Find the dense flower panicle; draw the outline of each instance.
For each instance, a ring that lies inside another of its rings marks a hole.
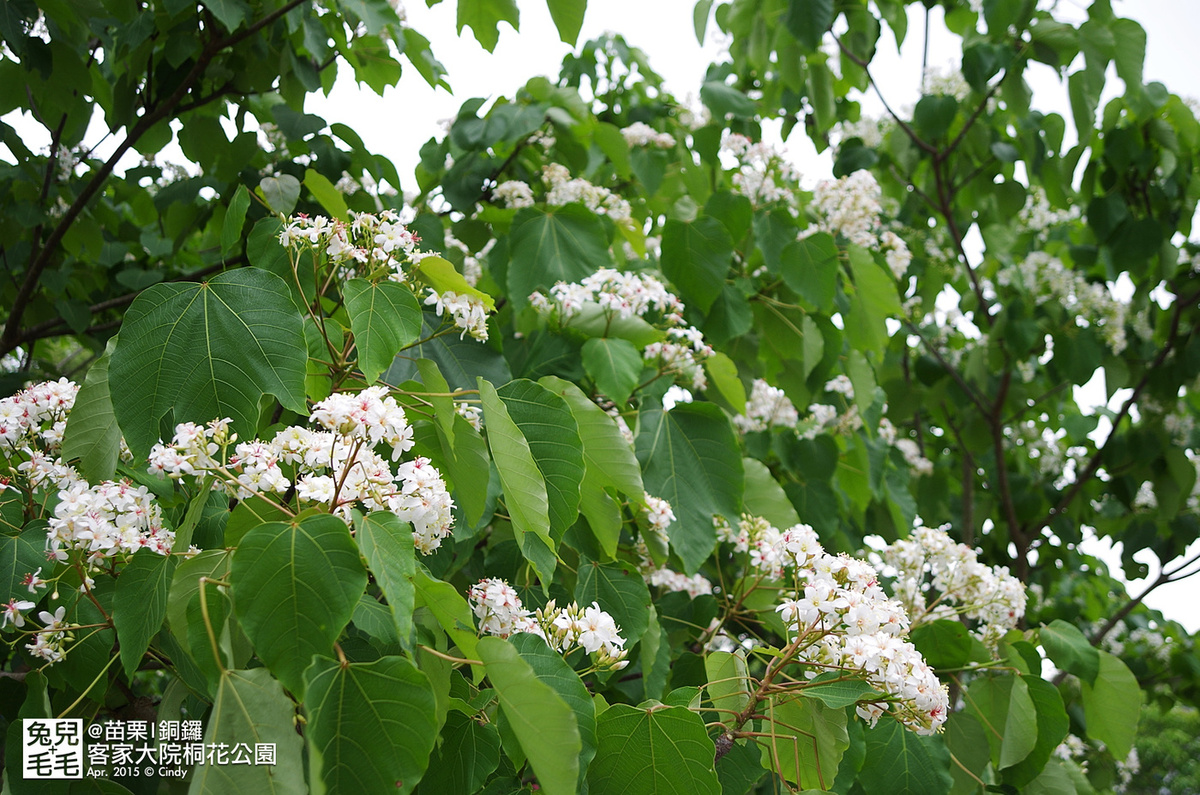
[[[1057,210],[1052,207],[1044,189],[1040,186],[1031,187],[1024,206],[1018,215],[1018,221],[1029,230],[1039,234],[1052,227],[1078,219],[1081,214],[1080,207],[1072,206],[1066,210]]]
[[[669,502],[645,492],[644,497],[645,506],[643,511],[652,531],[664,536],[668,528],[677,518]]]
[[[782,153],[769,144],[762,142],[755,143],[739,133],[729,133],[722,142],[721,153],[737,161],[737,170],[731,178],[735,192],[747,197],[754,204],[759,206],[779,201],[793,203],[800,176]]]
[[[772,386],[763,379],[755,379],[743,414],[735,415],[732,419],[734,425],[743,432],[761,431],[773,427],[794,429],[799,421],[799,415],[794,405],[782,390]]]
[[[533,206],[535,202],[531,187],[526,182],[515,180],[510,180],[499,184],[492,191],[493,198],[504,203],[507,208],[516,209]]]
[[[823,181],[815,187],[812,206],[818,217],[818,222],[801,233],[802,237],[817,231],[824,231],[834,235],[841,235],[854,244],[868,248],[879,246],[878,231],[881,210],[881,188],[871,173],[865,170],[858,170],[847,176],[834,180]]]
[[[952,540],[944,528],[934,529],[917,526],[908,539],[897,540],[882,552],[883,561],[894,570],[896,595],[916,621],[954,618],[961,614],[980,623],[978,633],[983,641],[992,646],[1007,631],[1017,626],[1025,611],[1027,597],[1022,583],[1010,574],[1006,567],[989,567],[979,562],[975,550]]]
[[[93,487],[81,480],[59,494],[59,501],[49,522],[47,548],[49,554],[60,560],[66,560],[68,550],[79,549],[86,553],[90,562],[96,563],[121,553],[132,554],[145,547],[161,555],[169,554],[174,542],[174,532],[164,527],[160,508],[144,486],[134,487],[131,483],[107,481]]]
[[[576,283],[557,282],[551,289],[549,298],[536,291],[529,298],[538,313],[546,315],[556,313],[564,322],[580,312],[585,304],[595,304],[618,317],[645,317],[651,312],[674,325],[682,324],[683,303],[669,292],[660,280],[650,274],[618,271],[610,268],[603,268]]]
[[[1112,352],[1119,355],[1127,345],[1125,324],[1129,306],[1115,298],[1107,285],[1091,282],[1082,274],[1068,269],[1061,260],[1036,250],[1018,264],[1006,267],[999,272],[997,280],[1001,286],[1021,286],[1039,305],[1049,302],[1060,304],[1075,315],[1077,325],[1095,324]]]
[[[829,669],[857,673],[888,699],[860,706],[858,714],[872,723],[888,709],[905,726],[919,733],[934,733],[947,718],[948,694],[916,649],[903,637],[911,626],[903,602],[889,597],[881,587],[875,569],[865,561],[842,555],[834,556],[825,552],[813,527],[801,523],[782,531],[762,517],[744,515],[735,527],[721,517],[713,517],[719,541],[732,544],[734,553],[747,554],[747,572],[773,582],[794,584],[795,592],[785,594],[776,610],[798,647],[797,662],[805,667],[809,679]],[[801,643],[797,636],[812,639]]]
[[[672,373],[698,391],[705,389],[708,383],[702,362],[714,353],[697,328],[685,325],[683,318],[684,305],[654,276],[604,268],[576,283],[559,282],[552,287],[550,298],[539,292],[529,295],[530,304],[540,315],[553,318],[565,323],[584,309],[585,305],[597,305],[610,317],[640,317],[666,330],[668,339],[646,345],[642,356],[649,365],[659,367],[663,372]]]
[[[468,599],[479,622],[479,633],[507,638],[516,633],[531,633],[543,638],[549,646],[564,655],[577,648],[594,655],[593,661],[598,669],[620,670],[627,665],[625,642],[613,618],[595,602],[585,608],[573,603],[565,608],[558,608],[553,600],[543,608],[532,612],[525,608],[515,591],[503,579],[491,578],[481,580],[468,591]]]
[[[283,494],[294,486],[298,501],[327,507],[335,514],[350,522],[354,507],[391,512],[412,525],[415,548],[424,554],[431,554],[452,529],[454,503],[438,470],[423,456],[402,462],[395,468],[375,451],[381,444],[390,447],[392,463],[413,447],[413,432],[402,409],[381,385],[354,393],[336,393],[313,406],[309,421],[322,431],[296,426],[282,429],[271,439],[239,443],[228,431],[229,420],[216,421],[205,428],[189,423],[179,424],[170,444],[157,443],[150,453],[150,472],[175,478],[211,475],[232,495],[242,500],[256,494]]]
[[[57,381],[39,383],[0,401],[0,444],[9,451],[30,445],[47,451],[57,449],[61,443],[67,416],[74,404],[80,386],[63,377]]]
[[[424,303],[435,307],[437,316],[441,317],[445,314],[452,319],[456,327],[461,329],[460,339],[468,334],[480,341],[488,340],[487,315],[487,308],[481,299],[473,295],[448,291],[440,294],[430,287]]]
[[[660,133],[648,125],[642,122],[636,122],[620,131],[629,147],[654,147],[662,149],[669,149],[674,147],[676,142],[674,137],[668,133]]]
[[[856,122],[838,122],[830,134],[836,146],[840,149],[844,142],[856,138],[861,140],[864,147],[871,148],[877,148],[882,145],[885,136],[896,126],[890,117],[864,117]]]
[[[632,210],[628,202],[619,195],[581,178],[571,179],[569,170],[565,166],[558,164],[551,164],[543,167],[543,180],[549,188],[546,198],[547,205],[556,206],[579,202],[595,213],[609,216],[616,223],[632,220]]]

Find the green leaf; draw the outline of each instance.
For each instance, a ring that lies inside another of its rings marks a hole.
[[[678,289],[685,302],[707,313],[721,292],[732,262],[733,243],[728,231],[720,221],[709,216],[702,216],[690,224],[672,219],[667,221],[663,231],[661,251],[661,264],[663,272]]]
[[[240,743],[248,745],[252,760],[256,743],[273,744],[276,752],[276,765],[210,764],[197,765],[189,792],[193,795],[222,795],[245,792],[300,795],[308,791],[304,778],[304,764],[301,736],[295,731],[295,706],[266,669],[226,671],[222,676],[206,727],[204,742],[233,749]]]
[[[203,627],[199,627],[199,633],[193,638],[188,618],[190,605],[197,601],[200,588],[200,579],[204,577],[220,580],[227,579],[232,555],[227,549],[203,550],[192,558],[183,559],[175,569],[167,598],[166,615],[169,627],[184,649],[207,648],[208,639],[199,635],[204,633]],[[210,585],[208,589],[216,588]]]
[[[396,282],[389,281],[373,284],[363,279],[350,279],[342,288],[358,354],[358,364],[367,383],[373,383],[389,368],[398,352],[419,339],[422,326],[422,310],[417,298],[409,288]]]
[[[499,734],[494,723],[481,723],[453,709],[448,714],[440,733],[441,743],[432,753],[427,771],[421,782],[421,792],[433,795],[472,795],[478,791],[499,765],[501,743]]]
[[[1036,744],[1037,734],[1036,710],[1029,695],[1028,687],[1022,679],[1016,676],[989,676],[974,680],[968,688],[967,710],[979,720],[987,732],[993,764],[1000,768],[1010,767],[1027,757]]]
[[[833,0],[789,0],[787,14],[784,21],[785,26],[800,43],[810,50],[818,50],[824,34],[832,25],[835,17]]]
[[[596,271],[611,264],[604,227],[596,215],[577,203],[545,209],[531,207],[520,210],[514,219],[510,239],[513,263],[520,263],[520,267],[509,267],[507,279],[510,297],[516,308],[523,308],[528,302],[528,296],[537,289],[547,290],[559,281],[576,282]]]
[[[247,499],[239,501],[226,522],[224,538],[225,546],[236,547],[247,532],[264,523],[288,521],[289,515],[275,503],[259,493]]]
[[[801,322],[803,362],[803,374],[806,379],[824,359],[825,344],[824,338],[817,324],[810,315],[805,314]]]
[[[567,404],[577,424],[586,468],[585,482],[591,482],[601,488],[614,488],[629,497],[640,499],[645,492],[636,457],[614,421],[582,392],[575,384],[553,376],[546,376],[539,380],[540,384],[561,397]]]
[[[1136,732],[1139,712],[1142,702],[1142,693],[1133,674],[1119,658],[1105,651],[1100,651],[1099,671],[1093,684],[1082,682],[1082,697],[1088,737],[1103,741],[1116,759],[1124,759],[1129,754]]]
[[[244,184],[238,187],[230,201],[223,223],[221,237],[222,255],[228,257],[237,251],[242,238],[242,230],[250,203],[249,192]]]
[[[201,0],[202,4],[215,16],[228,31],[232,33],[239,28],[251,11],[250,7],[242,0]]]
[[[846,322],[846,337],[851,346],[861,351],[882,351],[887,343],[888,336],[886,319],[897,317],[901,314],[901,307],[893,278],[879,266],[869,252],[853,244],[849,249],[849,262],[855,282],[851,313]]]
[[[818,700],[797,696],[782,699],[765,707],[764,731],[777,735],[777,739],[764,738],[763,765],[772,767],[780,776],[804,789],[810,788],[824,790],[832,786],[843,754],[849,745],[845,709],[830,709]]]
[[[950,769],[954,782],[953,793],[977,793],[977,779],[982,777],[990,762],[989,745],[986,732],[980,722],[968,712],[960,711],[950,713],[944,727],[943,735],[948,752],[958,764],[952,763]]]
[[[510,642],[533,671],[540,681],[550,686],[571,709],[574,714],[581,742],[581,750],[579,756],[579,770],[581,783],[596,752],[596,707],[588,690],[579,676],[564,660],[561,654],[548,647],[545,641],[537,635],[526,633],[517,633],[510,638]]]
[[[697,42],[702,46],[704,45],[707,25],[714,0],[698,0],[693,11],[693,24]]]
[[[765,464],[754,458],[743,458],[744,482],[744,509],[746,513],[763,517],[776,527],[784,530],[801,522],[791,502]]]
[[[338,0],[338,4],[344,9],[358,17],[364,24],[368,33],[372,35],[377,35],[386,29],[389,25],[399,25],[400,21],[396,13],[385,0]]]
[[[1033,749],[1024,760],[1004,771],[1004,783],[1017,787],[1023,787],[1033,781],[1045,767],[1052,754],[1070,730],[1070,723],[1058,688],[1036,675],[1021,675],[1021,679],[1026,683],[1030,698],[1036,710],[1037,740]]]
[[[740,649],[732,653],[719,651],[709,652],[704,659],[708,696],[714,708],[741,712],[750,704],[749,679],[745,651]],[[727,713],[718,713],[715,719],[725,722],[732,720],[732,716]]]
[[[642,356],[632,342],[623,339],[594,337],[585,342],[582,349],[584,369],[595,382],[598,389],[608,397],[619,407],[625,406],[638,382],[643,366]]]
[[[473,613],[470,606],[460,593],[449,583],[431,577],[423,566],[418,565],[412,579],[418,602],[428,608],[439,624],[466,658],[476,658],[476,649],[477,639]]]
[[[738,377],[737,365],[725,354],[719,351],[714,353],[705,360],[704,365],[706,371],[717,390],[736,412],[741,413],[745,412],[746,396],[744,386]]]
[[[485,665],[486,674],[496,691],[501,709],[538,779],[539,788],[550,795],[575,792],[582,744],[576,716],[572,709],[552,687],[539,679],[533,667],[520,654],[514,645],[495,637],[483,637],[478,642],[477,653]]]
[[[388,607],[398,638],[405,649],[411,651],[412,616],[415,605],[415,589],[413,583],[415,565],[413,536],[410,526],[401,522],[395,514],[385,511],[376,511],[356,519],[356,540],[371,572],[387,599]]]
[[[317,201],[325,210],[331,218],[345,220],[348,216],[348,208],[340,192],[328,178],[311,168],[306,170],[303,183]]]
[[[943,95],[928,95],[921,98],[917,104],[914,113],[914,124],[919,134],[928,142],[937,141],[945,136],[954,120],[958,109],[958,102],[953,96]]]
[[[1145,60],[1147,37],[1144,29],[1134,19],[1113,19],[1110,25],[1115,43],[1115,54],[1114,58],[1118,75],[1126,84],[1127,90],[1140,90],[1143,82],[1143,65]]]
[[[801,691],[805,697],[818,699],[827,707],[833,709],[841,709],[865,700],[873,700],[883,697],[870,684],[860,679],[843,680],[838,672],[829,672],[812,679]]]
[[[134,455],[144,457],[159,436],[159,420],[171,412],[175,423],[231,417],[233,430],[244,440],[256,437],[262,394],[274,394],[287,409],[306,414],[304,383],[307,355],[302,320],[286,284],[278,277],[259,269],[249,268],[221,274],[204,284],[162,283],[150,287],[136,298],[124,318],[120,339],[111,357],[109,386],[117,420]]]
[[[721,791],[714,767],[715,748],[699,715],[684,707],[657,707],[642,709],[623,704],[613,704],[600,715],[597,723],[598,751],[587,773],[590,791],[596,793],[621,793],[625,795],[657,795],[668,792],[696,795],[718,795]]]
[[[562,42],[572,47],[576,44],[583,22],[587,5],[587,0],[546,0],[549,10]]]
[[[533,381],[519,378],[500,388],[497,394],[504,403],[510,417],[528,444],[533,460],[544,480],[548,502],[549,529],[554,540],[560,539],[577,518],[580,498],[580,486],[585,473],[582,445],[575,420],[568,406],[562,398]]]
[[[168,595],[177,562],[175,557],[161,555],[148,549],[142,549],[132,556],[117,579],[113,600],[113,620],[120,645],[121,662],[128,677],[137,669],[154,636],[159,632],[166,616]]]
[[[331,792],[411,792],[424,773],[438,733],[435,693],[426,675],[405,658],[387,656],[370,663],[341,663],[318,656],[305,672],[306,692],[304,704],[309,717],[306,729],[311,763],[311,779]]]
[[[260,180],[258,191],[271,210],[276,213],[285,216],[290,214],[295,207],[299,197],[300,189],[300,181],[288,174],[284,174],[277,177],[271,175]]]
[[[717,545],[711,516],[718,513],[734,523],[739,521],[742,508],[743,468],[736,437],[726,416],[715,404],[693,403],[675,406],[670,412],[646,408],[640,413],[636,449],[646,491],[671,503],[677,519],[668,530],[671,545],[689,573],[695,572]]]
[[[1040,641],[1050,660],[1061,669],[1077,676],[1087,684],[1094,684],[1100,669],[1100,651],[1093,646],[1077,627],[1060,619],[1056,619],[1048,625],[1041,628],[1039,632]]]
[[[623,179],[629,179],[632,175],[632,168],[629,145],[620,131],[615,125],[604,122],[598,122],[593,132],[593,140],[597,147],[608,157],[619,177]]]
[[[470,26],[478,42],[489,52],[493,52],[499,37],[498,24],[502,21],[506,22],[515,30],[519,30],[519,13],[515,0],[459,0],[457,10],[457,32],[461,35],[464,26]]]
[[[651,598],[644,579],[631,565],[618,563],[601,564],[582,556],[579,563],[578,579],[574,594],[576,600],[581,606],[596,602],[605,611],[612,615],[626,641],[626,647],[631,649],[641,638],[648,626]]]
[[[494,299],[488,294],[473,287],[466,281],[465,277],[454,268],[453,264],[441,257],[432,256],[422,258],[418,264],[416,270],[423,280],[433,287],[439,294],[449,291],[472,296],[482,301],[488,310],[494,310],[495,306]]]
[[[910,640],[929,665],[936,670],[961,668],[970,658],[971,637],[962,622],[955,619],[941,619],[932,622],[920,624],[911,631]]]
[[[478,383],[487,431],[487,441],[500,478],[509,515],[523,553],[547,584],[555,566],[554,551],[556,545],[550,533],[550,511],[547,485],[541,471],[535,462],[529,443],[509,414],[505,403],[490,383],[480,378]]]
[[[116,336],[108,344],[106,351],[89,369],[83,385],[76,397],[70,420],[65,428],[62,446],[62,460],[77,461],[76,469],[90,483],[99,483],[113,478],[120,452],[121,435],[114,412],[108,380],[109,365],[116,342]]]
[[[866,730],[866,758],[857,780],[867,795],[947,795],[952,784],[950,769],[952,763],[944,742],[940,736],[920,736],[907,730],[895,720],[883,719],[874,727]]]
[[[781,274],[786,284],[800,296],[824,313],[832,312],[839,268],[837,247],[832,236],[824,232],[818,232],[803,239],[790,243],[781,250],[780,257]]]
[[[349,622],[356,603],[367,585],[367,575],[345,522],[330,514],[315,514],[298,521],[263,524],[247,533],[234,555],[230,575],[238,619],[248,638],[253,642],[258,656],[291,692],[302,697],[304,690],[304,672],[314,654],[332,654],[333,644]]]
[[[2,604],[14,599],[31,600],[27,586],[23,584],[26,576],[40,569],[47,569],[48,565],[46,556],[47,526],[46,521],[35,521],[29,523],[19,535],[0,535],[0,584],[3,596]]]
[[[719,80],[711,80],[703,83],[700,89],[700,96],[702,101],[712,112],[715,117],[722,119],[730,115],[743,119],[752,119],[755,115],[757,109],[755,103],[740,90]]]

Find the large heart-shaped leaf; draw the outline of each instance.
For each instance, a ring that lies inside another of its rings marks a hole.
[[[301,697],[304,692],[304,671],[315,654],[332,654],[333,644],[350,620],[353,610],[367,583],[367,573],[344,521],[328,514],[315,514],[296,522],[274,522],[260,525],[246,534],[234,555],[230,574],[238,620],[255,647],[256,653],[289,690]]]
[[[368,663],[341,663],[318,657],[307,670],[305,706],[309,716],[307,730],[313,779],[322,782],[328,792],[411,792],[424,773],[438,733],[435,693],[426,675],[405,658],[390,656]]]
[[[533,290],[550,288],[558,281],[575,282],[603,267],[610,266],[606,235],[600,220],[582,205],[573,204],[549,209],[524,208],[515,217],[510,238],[514,265],[508,271],[509,296],[516,307],[524,307]]]
[[[372,383],[389,368],[396,354],[403,348],[419,339],[422,325],[422,311],[416,297],[408,287],[389,280],[375,285],[363,279],[351,279],[342,288],[358,354],[358,364],[367,382]]]
[[[264,394],[274,394],[287,409],[305,413],[304,385],[307,354],[301,315],[292,300],[288,287],[278,276],[252,268],[222,274],[205,283],[162,283],[149,288],[137,297],[128,311],[110,365],[108,382],[117,420],[132,451],[144,456],[159,437],[159,421],[171,411],[175,422],[231,418],[233,430],[243,439],[253,438],[257,430],[260,400]]]

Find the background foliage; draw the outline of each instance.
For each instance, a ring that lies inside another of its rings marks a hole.
[[[695,33],[715,26],[730,39],[728,57],[710,67],[695,106],[669,95],[643,54],[615,35],[581,44],[556,79],[535,77],[506,98],[466,101],[445,136],[422,147],[415,194],[400,196],[397,169],[345,125],[304,112],[306,94],[331,88],[340,61],[376,93],[414,71],[433,86],[447,78],[423,37],[383,0],[3,3],[0,114],[22,111],[51,136],[49,151],[31,152],[16,126],[0,125],[12,162],[0,163],[4,392],[63,375],[82,383],[59,454],[92,484],[124,478],[152,493],[175,540],[166,551],[46,561],[41,548],[64,497],[15,468],[31,456],[10,443],[0,587],[78,628],[53,666],[25,645],[50,619],[8,632],[0,714],[12,716],[203,717],[213,742],[278,737],[278,768],[198,768],[183,786],[199,791],[522,791],[655,791],[668,778],[702,792],[795,789],[853,792],[1100,792],[1131,786],[1128,755],[1139,705],[1197,704],[1200,661],[1185,630],[1145,607],[1080,547],[1086,529],[1122,543],[1126,572],[1144,571],[1132,555],[1148,549],[1164,564],[1151,589],[1196,570],[1182,554],[1199,535],[1193,385],[1200,369],[1192,221],[1200,191],[1193,179],[1200,132],[1191,103],[1142,78],[1145,32],[1098,0],[1078,24],[1031,0],[943,1],[945,26],[962,41],[961,75],[928,73],[920,101],[875,120],[862,115],[880,37],[920,47],[927,7],[898,0],[700,0]],[[782,529],[803,521],[831,553],[857,554],[938,525],[1029,588],[1023,622],[986,646],[955,618],[930,619],[910,637],[948,687],[952,713],[942,733],[920,737],[887,716],[871,727],[855,716],[875,691],[797,681],[771,691],[791,638],[776,610],[780,587],[766,588],[712,522],[749,514]],[[314,403],[381,383],[412,422],[413,452],[436,465],[454,499],[453,534],[426,551],[415,516],[363,502],[336,517],[293,489],[264,497],[218,490],[223,476],[172,480],[148,474],[141,461],[182,422],[227,418],[242,442],[306,422]],[[560,655],[527,633],[489,637],[466,595],[483,577],[505,577],[530,609],[599,604],[621,627],[627,668],[576,652]],[[435,257],[381,270],[279,239],[298,214],[336,219],[395,211]],[[572,316],[550,291],[608,268],[661,278],[683,305],[622,315],[587,304]],[[834,182],[807,190],[762,136],[767,119],[834,151]],[[519,25],[512,0],[458,0],[458,26],[492,49],[500,22]],[[1046,65],[1068,85],[1071,118],[1039,110],[1025,75]],[[1072,396],[1100,367],[1115,409],[1085,415]],[[587,2],[548,0],[560,36],[574,44]],[[716,593],[690,594],[638,567],[708,578]],[[647,494],[674,508],[665,541],[655,534]],[[13,721],[5,781],[13,793],[37,787],[13,777]],[[130,791],[152,791],[160,782],[121,780]],[[26,588],[37,567],[51,587]]]

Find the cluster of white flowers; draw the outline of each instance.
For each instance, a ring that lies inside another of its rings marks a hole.
[[[481,580],[468,591],[468,598],[479,621],[479,633],[506,638],[516,633],[531,633],[543,638],[551,648],[565,655],[578,647],[591,654],[597,670],[619,670],[627,666],[625,642],[613,618],[595,602],[584,608],[575,603],[561,609],[552,601],[538,611],[531,611],[524,607],[515,590],[503,579],[489,578]]]
[[[1014,446],[1021,449],[1026,458],[1033,463],[1041,474],[1047,476],[1057,476],[1062,474],[1067,467],[1070,450],[1064,450],[1062,440],[1067,432],[1063,429],[1053,431],[1040,425],[1038,420],[1030,419],[1007,426],[1004,431],[1005,436],[1013,439]],[[1044,415],[1039,419],[1045,423],[1049,418]]]
[[[929,67],[923,74],[921,90],[923,95],[928,96],[944,95],[953,97],[960,102],[964,101],[970,96],[971,88],[963,76],[962,72],[956,68],[949,68]]]
[[[614,406],[606,409],[606,413],[614,420],[622,437],[629,446],[633,447],[635,443],[635,439],[633,434],[627,423],[618,408]],[[1198,472],[1200,472],[1200,460],[1197,461]],[[1200,476],[1196,480],[1200,485]]]
[[[464,278],[472,288],[476,286],[483,273],[481,259],[487,255],[495,245],[495,238],[490,238],[484,246],[476,253],[472,253],[469,247],[463,242],[458,240],[448,228],[444,234],[444,244],[447,251],[452,249],[461,253],[463,259],[462,268],[462,274]]]
[[[666,531],[677,518],[669,501],[644,493],[644,507],[643,511],[651,531],[665,537]]]
[[[722,142],[721,152],[737,161],[737,169],[732,178],[735,192],[747,197],[754,205],[763,205],[779,201],[793,202],[800,176],[798,172],[775,147],[763,142],[755,143],[745,136],[737,133],[729,133]]]
[[[409,279],[403,267],[418,250],[419,238],[406,228],[397,212],[389,209],[376,214],[360,213],[353,215],[353,220],[349,223],[320,216],[309,217],[303,214],[291,217],[279,235],[279,243],[297,253],[311,251],[325,255],[336,268],[339,279],[348,279],[360,276],[368,277],[377,272],[384,272],[390,280],[407,283]]]
[[[664,566],[659,566],[652,560],[644,537],[635,545],[639,560],[639,569],[646,583],[665,592],[686,592],[693,598],[706,594],[714,593],[712,583],[706,578],[699,574],[688,576]],[[642,511],[647,523],[647,533],[655,536],[657,541],[665,548],[667,541],[667,528],[675,521],[676,517],[669,502],[646,493]]]
[[[881,189],[871,172],[864,170],[858,170],[848,176],[833,180],[823,180],[814,189],[812,207],[817,216],[817,223],[800,232],[802,237],[821,231],[843,236],[853,244],[869,248],[879,247],[878,229],[881,210]]]
[[[93,487],[81,479],[59,491],[59,500],[49,521],[47,553],[60,562],[67,559],[67,550],[78,549],[87,553],[88,564],[97,565],[118,554],[131,554],[146,547],[161,555],[169,555],[176,534],[163,526],[161,510],[145,486],[135,487],[129,483],[106,481]]]
[[[492,192],[492,198],[503,202],[508,209],[516,209],[533,206],[535,202],[531,187],[525,182],[517,180],[508,180],[497,185]]]
[[[1125,621],[1118,621],[1105,635],[1100,645],[1105,650],[1117,656],[1123,656],[1130,653],[1140,658],[1151,656],[1164,663],[1169,663],[1173,651],[1179,647],[1174,638],[1154,628],[1136,627],[1131,629]],[[1090,637],[1100,631],[1106,621],[1099,621],[1083,628],[1084,634]]]
[[[390,447],[393,463],[413,447],[412,432],[403,411],[381,385],[356,393],[337,393],[314,406],[309,420],[323,430],[293,426],[278,432],[270,441],[254,440],[240,444],[228,428],[229,420],[216,421],[206,426],[180,423],[170,444],[156,444],[150,454],[150,472],[174,478],[212,476],[230,493],[242,500],[256,494],[283,494],[293,487],[300,502],[327,506],[336,514],[349,521],[353,507],[390,511],[413,526],[414,545],[424,554],[431,554],[451,532],[453,502],[437,469],[424,456],[400,463],[394,473],[388,462],[374,451],[382,443]]]
[[[836,435],[851,433],[862,427],[863,423],[856,405],[849,405],[845,412],[841,412],[834,406],[826,404],[812,404],[807,407],[810,416],[800,423],[798,427],[798,435],[803,439],[812,439],[823,433],[828,433]]]
[[[895,579],[894,593],[914,618],[914,623],[963,615],[980,623],[977,631],[982,641],[991,647],[1009,630],[1016,627],[1026,610],[1026,594],[1022,583],[1010,574],[1006,567],[989,567],[979,562],[976,552],[966,545],[955,542],[943,528],[933,529],[917,525],[908,539],[897,540],[880,553]]]
[[[39,383],[0,401],[0,443],[11,452],[29,446],[45,450],[55,450],[60,445],[68,416],[79,390],[79,386],[64,378],[57,381]]]
[[[826,554],[813,528],[800,523],[781,532],[762,517],[743,516],[736,530],[720,517],[713,517],[719,540],[733,545],[734,553],[748,553],[748,568],[771,581],[795,583],[796,592],[786,594],[776,609],[798,649],[797,662],[805,667],[808,679],[829,670],[849,671],[860,676],[887,697],[858,705],[858,714],[872,724],[887,710],[908,728],[926,735],[935,732],[947,718],[948,694],[919,653],[904,637],[910,624],[903,603],[889,598],[879,584],[875,570],[863,560]]]
[[[49,663],[54,663],[63,659],[66,644],[74,640],[74,636],[70,633],[71,626],[65,619],[66,606],[59,606],[53,614],[43,610],[39,614],[39,618],[43,625],[42,629],[34,636],[34,641],[25,647],[32,655],[45,660]]]
[[[904,239],[891,230],[885,230],[879,238],[879,247],[883,251],[888,268],[897,280],[902,279],[906,273],[913,257]]]
[[[1018,264],[1001,269],[996,280],[1003,286],[1019,286],[1029,293],[1038,305],[1049,303],[1058,303],[1074,316],[1077,324],[1083,326],[1095,324],[1112,352],[1119,355],[1126,347],[1125,323],[1129,305],[1115,299],[1107,285],[1090,282],[1083,275],[1067,268],[1062,261],[1041,251],[1035,251]]]
[[[879,430],[880,437],[889,444],[899,449],[910,469],[910,474],[914,476],[930,475],[933,470],[933,463],[923,455],[920,447],[915,440],[899,436],[899,432],[891,421],[884,417],[880,419]]]
[[[481,299],[474,295],[449,291],[439,294],[434,288],[428,288],[428,295],[423,303],[435,307],[438,317],[442,317],[444,313],[452,319],[455,326],[461,330],[460,339],[469,333],[475,340],[484,341],[488,339],[487,316],[487,308]]]
[[[1060,760],[1077,764],[1080,770],[1086,773],[1088,768],[1088,756],[1091,749],[1087,743],[1074,734],[1068,734],[1052,753]],[[1112,786],[1112,792],[1119,794],[1127,792],[1133,776],[1141,770],[1139,754],[1136,747],[1132,747],[1124,760],[1115,760],[1117,779]],[[1107,749],[1103,742],[1095,741],[1098,750],[1102,752]],[[1159,792],[1168,792],[1165,787]]]
[[[1051,227],[1074,220],[1080,217],[1080,210],[1078,206],[1073,206],[1066,210],[1057,210],[1052,207],[1044,190],[1041,186],[1035,186],[1030,189],[1024,206],[1018,216],[1018,221],[1029,230],[1039,234]]]
[[[771,427],[780,427],[794,430],[799,420],[798,412],[792,402],[781,389],[772,386],[763,379],[755,379],[743,414],[736,415],[732,419],[734,425],[744,433],[749,432],[766,430]]]
[[[462,417],[477,431],[483,431],[483,419],[481,407],[462,401],[456,401],[454,405],[455,412]]]
[[[640,317],[666,331],[667,339],[645,345],[642,358],[649,364],[686,381],[692,389],[703,390],[708,385],[702,362],[714,353],[704,340],[702,333],[694,327],[686,325],[683,319],[684,305],[676,296],[668,292],[661,281],[650,275],[603,268],[577,283],[560,282],[552,286],[550,298],[537,291],[528,296],[531,304],[540,315],[556,318],[564,323],[577,314],[587,305],[597,305],[610,317]]]
[[[854,138],[860,139],[866,148],[876,148],[882,145],[884,137],[894,128],[894,123],[890,117],[872,117],[866,116],[855,122],[840,122],[836,124],[831,132],[831,138],[839,148],[844,142]]]
[[[682,325],[684,306],[676,296],[669,292],[660,280],[646,273],[624,272],[609,268],[603,268],[576,283],[559,282],[552,287],[550,299],[538,291],[530,295],[529,300],[538,312],[545,315],[556,313],[563,322],[576,315],[587,304],[598,304],[608,314],[623,318],[644,317],[649,313],[656,313],[659,318],[670,325]],[[653,314],[648,320],[654,322]]]
[[[848,376],[843,374],[839,374],[825,384],[824,388],[827,392],[831,392],[843,395],[848,402],[854,400],[855,394],[854,387]]]
[[[597,186],[582,178],[571,179],[569,170],[561,164],[548,164],[543,169],[543,179],[549,190],[546,197],[546,203],[553,206],[578,202],[582,203],[595,213],[607,215],[615,222],[631,221],[632,209],[625,199],[603,187]]]
[[[660,133],[648,125],[642,122],[636,122],[620,131],[629,147],[644,147],[651,146],[662,149],[669,149],[674,147],[676,142],[674,137],[668,133]]]

